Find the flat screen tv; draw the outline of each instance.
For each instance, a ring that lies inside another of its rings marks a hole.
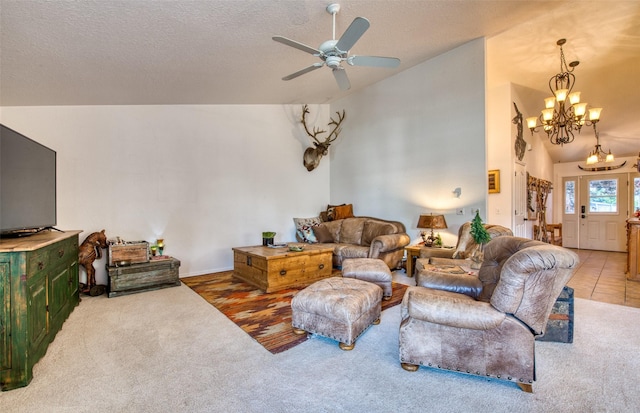
[[[56,152],[17,132],[5,126],[0,124],[0,237],[30,235],[48,228],[53,228],[56,224]]]

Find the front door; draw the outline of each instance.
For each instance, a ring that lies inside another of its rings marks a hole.
[[[579,248],[579,241],[578,237],[579,233],[580,217],[578,199],[578,183],[580,179],[577,177],[567,177],[563,178],[563,186],[564,194],[563,199],[562,238],[564,247],[573,248]]]
[[[626,221],[628,214],[629,197],[628,174],[608,174],[606,175],[592,175],[580,177],[580,205],[578,213],[580,217],[579,240],[579,248],[585,249],[626,252]]]
[[[515,236],[527,238],[526,220],[527,218],[527,179],[526,168],[524,164],[517,162],[515,163],[514,190],[513,192],[514,196],[514,205],[513,228],[514,237]]]

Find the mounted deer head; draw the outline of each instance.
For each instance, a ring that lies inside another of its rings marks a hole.
[[[307,170],[310,171],[314,170],[319,164],[322,157],[327,155],[328,149],[332,142],[336,140],[341,130],[340,126],[346,115],[344,109],[342,113],[336,112],[338,119],[336,120],[332,118],[328,125],[331,129],[329,134],[323,142],[318,139],[318,135],[328,132],[315,127],[310,131],[306,122],[306,116],[309,112],[308,105],[304,105],[303,108],[302,117],[301,121],[307,134],[313,139],[313,143],[315,147],[310,147],[305,150],[303,158],[303,163]]]

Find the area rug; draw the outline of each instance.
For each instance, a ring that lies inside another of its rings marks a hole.
[[[269,351],[274,354],[287,350],[307,340],[306,335],[297,335],[292,332],[291,323],[291,310],[290,303],[294,295],[305,287],[290,288],[271,293],[265,293],[251,285],[233,277],[233,271],[227,271],[197,276],[182,278],[181,281],[188,286],[216,308]],[[407,286],[393,282],[393,295],[390,300],[382,302],[382,310],[392,307],[400,303]],[[340,271],[335,271],[334,275],[340,276]]]

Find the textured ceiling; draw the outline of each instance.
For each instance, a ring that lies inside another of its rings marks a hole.
[[[45,0],[0,0],[0,106],[163,104],[259,104],[326,103],[347,95],[483,35],[496,44],[488,58],[488,65],[522,87],[543,92],[549,77],[559,69],[559,56],[555,41],[564,36],[570,40],[564,50],[570,60],[582,60],[575,72],[584,97],[601,99],[593,103],[604,107],[602,126],[603,146],[608,147],[609,137],[625,142],[628,154],[639,152],[640,86],[640,1],[499,1],[344,0],[337,16],[336,38],[340,36],[356,16],[368,17],[372,25],[352,49],[351,54],[399,57],[402,65],[395,69],[346,66],[352,88],[341,92],[327,67],[286,82],[280,78],[317,62],[317,57],[272,41],[275,34],[315,47],[332,38],[332,19],[325,9],[329,0],[83,0],[79,1]],[[554,160],[572,161],[567,146],[561,151],[551,147]]]

